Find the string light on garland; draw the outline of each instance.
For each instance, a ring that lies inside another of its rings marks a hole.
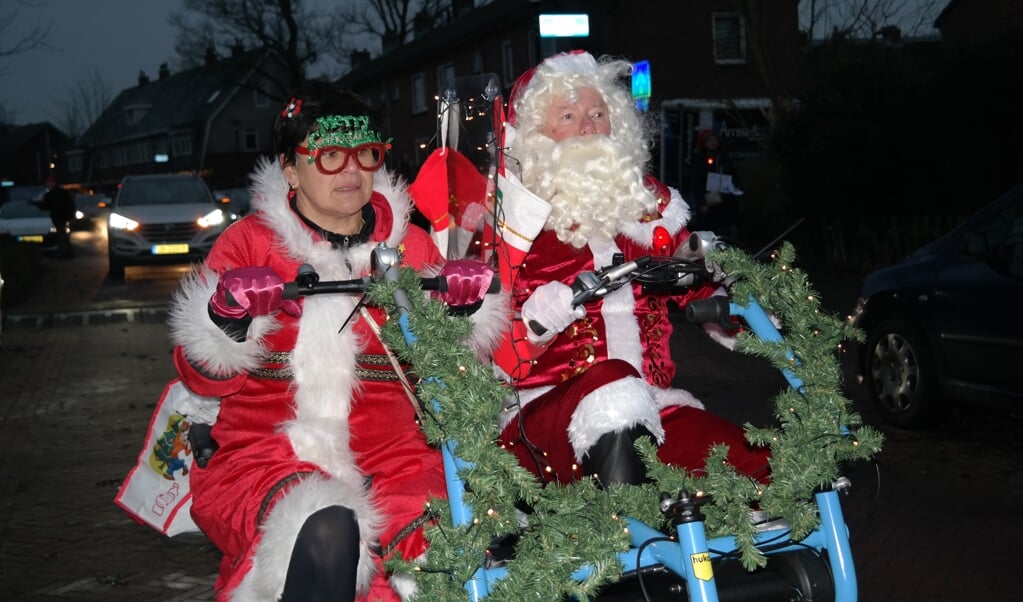
[[[438,520],[424,528],[431,546],[422,565],[395,558],[387,562],[388,570],[416,575],[420,599],[432,602],[465,602],[464,585],[478,569],[491,541],[512,533],[519,535],[515,557],[507,560],[508,576],[493,586],[487,600],[517,602],[523,599],[559,600],[568,597],[585,600],[622,576],[617,554],[628,549],[629,536],[621,517],[630,517],[672,534],[659,510],[660,491],[695,491],[711,493],[713,499],[702,506],[708,537],[734,534],[743,566],[751,570],[767,562],[753,543],[756,532],[749,510],[754,504],[767,515],[787,520],[797,540],[819,525],[811,496],[840,476],[839,463],[867,460],[881,449],[882,436],[861,421],[841,391],[841,371],[834,353],[840,340],[860,339],[863,334],[818,308],[818,297],[794,263],[795,251],[786,242],[761,264],[739,250],[716,251],[708,258],[736,280],[730,291],[734,299],[756,298],[770,314],[781,320],[785,342],[761,341],[748,332],[739,333],[736,350],[766,359],[778,369],[791,371],[803,384],[802,391],[783,390],[774,400],[776,426],[744,425],[748,442],[771,447],[771,481],[764,485],[738,474],[727,460],[727,446],[714,446],[699,475],[660,463],[652,442],[642,438],[636,445],[648,468],[651,484],[599,488],[592,478],[543,486],[498,442],[497,420],[508,390],[462,343],[470,333],[469,318],[448,315],[442,304],[413,293],[410,323],[419,340],[409,347],[393,319],[383,326],[384,340],[422,376],[434,377],[420,383],[419,395],[436,401],[438,408],[422,425],[430,442],[457,441],[459,454],[469,465],[460,473],[466,483],[466,501],[471,507],[488,509],[466,529],[455,529],[450,522],[450,503],[434,499],[431,506]],[[394,283],[380,282],[369,293],[375,304],[389,307]],[[410,293],[418,291],[419,279],[411,270],[403,270],[398,284]],[[593,567],[589,577],[580,583],[571,576],[582,565]],[[524,523],[518,508],[524,505],[530,509]]]

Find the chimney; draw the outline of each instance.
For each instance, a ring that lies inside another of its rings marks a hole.
[[[473,10],[474,6],[473,0],[452,0],[452,5],[454,16],[456,19],[464,16]]]
[[[901,29],[895,25],[888,25],[881,28],[877,34],[885,44],[898,44],[901,40]]]
[[[418,39],[431,31],[434,26],[434,17],[427,10],[422,9],[413,17],[413,27],[414,37]]]
[[[368,50],[363,49],[361,50],[353,50],[350,54],[350,59],[351,69],[355,69],[369,62],[370,60],[370,54]]]
[[[144,71],[145,70],[140,70],[138,76],[138,86],[140,87],[148,84],[150,80],[148,76]]]
[[[167,63],[161,63],[159,67],[159,80],[161,81],[169,78],[170,74],[169,67]]]
[[[217,61],[217,56],[214,47],[208,46],[206,49],[205,54],[204,61],[206,65],[211,65]]]
[[[397,48],[401,45],[401,40],[398,32],[388,31],[381,35],[382,51],[384,54]]]

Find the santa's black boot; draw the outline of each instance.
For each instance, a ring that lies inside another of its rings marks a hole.
[[[640,425],[635,425],[624,430],[606,433],[586,452],[582,459],[582,468],[585,475],[594,475],[604,488],[617,484],[641,484],[647,481],[646,467],[634,446],[637,439],[644,437],[654,438],[648,429]]]

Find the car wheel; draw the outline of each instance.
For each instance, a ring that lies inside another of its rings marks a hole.
[[[937,376],[934,362],[926,345],[924,337],[915,328],[904,321],[890,318],[872,329],[867,343],[866,382],[872,400],[885,420],[894,425],[904,427],[922,426],[932,421],[940,401],[937,396]]]
[[[125,277],[125,266],[123,262],[112,257],[109,257],[109,266],[108,275],[111,280],[123,281]]]

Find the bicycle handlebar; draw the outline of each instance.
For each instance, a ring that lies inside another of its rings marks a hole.
[[[571,306],[577,307],[596,298],[604,296],[631,282],[638,282],[648,289],[668,291],[683,289],[708,280],[715,280],[716,272],[705,264],[706,252],[713,250],[722,250],[726,246],[711,232],[693,232],[671,257],[647,255],[625,263],[622,254],[616,254],[610,266],[606,266],[595,272],[589,271],[578,274],[571,285],[574,294]],[[727,323],[727,299],[723,310],[717,306],[707,306],[694,315],[687,311],[687,317],[694,321]],[[547,330],[533,319],[527,326],[538,335],[543,335]]]
[[[303,264],[299,269],[299,274],[295,281],[285,283],[283,297],[287,299],[295,299],[301,296],[330,293],[355,294],[366,292],[374,281],[373,277],[367,276],[356,279],[332,281],[319,281],[318,275],[309,264]],[[421,289],[428,291],[447,292],[447,279],[441,276],[427,277],[420,277]],[[501,281],[494,275],[486,294],[493,294],[501,291]]]

